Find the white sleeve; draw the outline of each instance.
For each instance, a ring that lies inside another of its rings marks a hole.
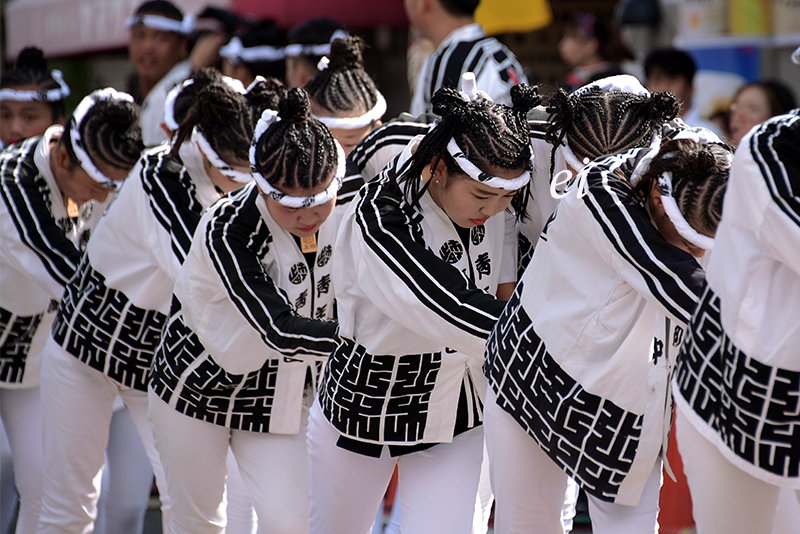
[[[507,211],[503,213],[504,219],[505,229],[502,260],[500,276],[498,282],[499,284],[510,283],[516,283],[517,279],[517,264],[519,237],[518,225],[514,214]]]

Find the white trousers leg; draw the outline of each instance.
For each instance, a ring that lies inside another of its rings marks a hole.
[[[233,452],[229,447],[226,464],[227,468],[226,491],[227,504],[226,509],[227,523],[226,534],[256,534],[257,524],[257,518],[251,496],[240,474]]]
[[[167,479],[174,496],[172,501],[171,526],[173,534],[220,534],[225,532],[226,522],[225,488],[228,448],[232,450],[242,478],[251,495],[258,518],[258,532],[265,534],[305,534],[308,529],[308,496],[307,459],[305,443],[305,424],[299,434],[285,435],[240,431],[209,423],[185,415],[170,407],[150,390],[150,416],[158,449],[164,461]]]
[[[106,453],[106,463],[103,474],[100,498],[98,504],[98,516],[95,522],[94,534],[120,534],[141,533],[144,523],[144,517],[147,507],[153,480],[153,472],[150,460],[127,407],[123,406],[114,410],[110,427],[110,435]]]
[[[640,503],[636,506],[628,506],[602,501],[588,494],[589,508],[593,534],[610,534],[629,533],[644,534],[653,533],[658,534],[658,527],[657,518],[659,509],[658,504],[662,479],[662,461],[658,459],[645,484]]]
[[[728,534],[732,532],[739,534],[756,534],[772,532],[774,519],[781,489],[751,476],[740,470],[727,460],[711,442],[704,438],[678,409],[676,416],[677,440],[693,502],[693,512],[698,534]]]
[[[25,389],[0,389],[0,416],[8,438],[14,470],[16,486],[20,501],[16,530],[16,534],[31,534],[35,533],[39,519],[42,498],[43,460],[41,424],[42,418],[39,387]]]
[[[309,475],[311,495],[310,533],[315,534],[365,534],[370,531],[377,509],[394,470],[394,465],[398,465],[398,489],[402,506],[403,531],[412,534],[467,534],[471,532],[483,447],[483,430],[479,427],[455,437],[452,443],[439,444],[429,449],[393,458],[385,448],[380,458],[374,458],[350,452],[335,445],[340,435],[323,415],[318,403],[314,403],[309,420]]]
[[[495,497],[495,515],[494,532],[498,534],[563,534],[571,529],[577,499],[578,487],[549,457],[506,411],[497,405],[495,392],[489,387],[484,406],[484,421],[491,479]]]
[[[42,506],[38,534],[87,534],[91,532],[96,515],[106,448],[108,443],[114,400],[118,394],[127,406],[152,465],[162,500],[162,510],[166,516],[169,510],[169,496],[147,418],[147,397],[145,393],[124,387],[65,352],[51,337],[45,347],[42,357],[41,386],[45,471]]]

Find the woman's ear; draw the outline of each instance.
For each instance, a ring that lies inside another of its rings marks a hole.
[[[654,212],[653,215],[661,215],[665,214],[665,211],[660,190],[656,181],[653,181],[650,191],[649,196],[649,201],[650,209]]]
[[[61,169],[68,172],[72,170],[73,164],[69,157],[68,149],[63,145],[59,145],[56,151],[55,157],[55,161],[57,168]]]

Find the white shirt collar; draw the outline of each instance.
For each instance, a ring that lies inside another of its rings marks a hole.
[[[34,158],[34,162],[39,172],[44,178],[51,190],[51,199],[54,217],[58,218],[66,216],[66,206],[64,202],[64,197],[59,188],[52,171],[50,164],[51,145],[50,144],[54,136],[61,136],[63,132],[64,127],[60,125],[53,125],[48,128],[42,136],[35,149]]]

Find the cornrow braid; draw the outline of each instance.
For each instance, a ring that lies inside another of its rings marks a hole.
[[[81,122],[77,125],[84,150],[95,164],[100,163],[115,169],[130,170],[138,160],[144,147],[139,124],[139,106],[131,102],[123,100],[100,99],[89,109]],[[80,162],[72,147],[71,136],[71,128],[66,126],[59,145],[66,147],[71,162],[80,166]],[[74,121],[68,120],[67,125]]]
[[[265,110],[277,110],[281,97],[286,93],[286,86],[279,80],[275,78],[269,78],[257,77],[249,86],[245,95],[251,112],[252,122],[254,126]]]
[[[15,63],[15,68],[6,72],[0,77],[0,89],[11,88],[18,88],[32,86],[38,90],[45,91],[59,88],[60,84],[54,78],[47,65],[42,50],[36,47],[27,47],[20,52]],[[52,119],[54,123],[65,115],[65,104],[63,100],[45,102],[52,108]]]
[[[254,128],[251,114],[247,100],[243,94],[233,89],[221,78],[210,80],[197,94],[194,102],[180,126],[172,148],[173,154],[177,154],[180,147],[191,135],[194,128],[197,127],[216,153],[229,163],[228,159],[240,161],[248,161],[248,151]]]
[[[554,172],[556,150],[566,139],[569,147],[579,161],[590,161],[602,156],[618,153],[632,148],[648,146],[663,124],[677,116],[679,105],[674,96],[669,93],[654,93],[647,96],[620,91],[605,91],[598,87],[588,87],[570,95],[561,88],[550,97],[547,108],[550,122],[546,139],[554,146],[551,152],[550,171],[551,179]]]
[[[416,205],[429,184],[420,184],[422,171],[431,162],[445,161],[449,173],[463,173],[447,150],[448,143],[452,137],[468,159],[487,173],[492,168],[525,170],[531,157],[531,148],[526,113],[541,102],[537,87],[520,84],[511,89],[513,108],[481,98],[467,103],[456,89],[445,87],[440,88],[431,100],[433,112],[441,117],[434,128],[423,138],[406,168],[397,179],[398,183],[404,183],[405,195]],[[530,188],[528,184],[516,193],[511,204],[519,219],[525,214]]]
[[[673,196],[681,212],[692,227],[710,235],[714,234],[721,218],[723,197],[733,157],[733,148],[723,144],[705,144],[686,139],[676,139],[663,144],[643,175],[641,181],[635,185],[634,190],[638,197],[644,200],[663,172],[671,172]]]
[[[274,122],[258,138],[254,139],[255,161],[251,161],[253,171],[259,173],[274,187],[312,189],[327,182],[336,170],[338,162],[338,154],[335,140],[326,126],[310,116],[310,103],[308,95],[304,89],[295,88],[288,91],[280,101],[278,108],[278,121]]]
[[[364,44],[362,39],[358,37],[349,37],[345,39],[335,39],[331,44],[331,51],[328,65],[324,70],[318,71],[305,87],[314,103],[333,113],[340,112],[354,112],[360,114],[367,112],[375,106],[378,100],[378,91],[373,80],[365,70],[362,53]]]
[[[198,94],[209,84],[222,79],[222,75],[216,68],[202,68],[194,73],[191,78],[192,83],[184,87],[176,97],[173,108],[173,115],[178,125],[182,124],[192,106],[195,102]]]

